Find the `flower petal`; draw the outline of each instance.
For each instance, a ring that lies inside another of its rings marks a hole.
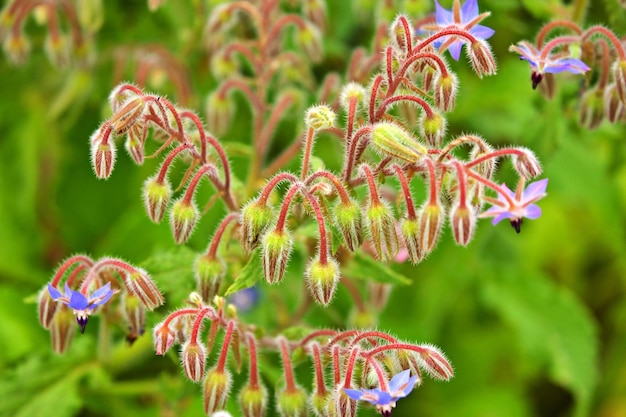
[[[503,211],[503,212],[493,218],[495,219],[492,220],[492,224],[495,225],[499,223],[501,221],[507,218],[511,218],[515,217],[513,213],[507,211]]]
[[[437,0],[435,0],[436,12],[436,22],[440,25],[448,25],[454,23],[453,18],[453,13],[441,7]]]
[[[548,179],[543,179],[543,180],[532,182],[534,183],[529,184],[523,193],[523,200],[525,201],[545,195],[548,182]]]
[[[71,291],[71,296],[67,305],[71,308],[75,310],[85,310],[89,305],[87,298],[83,294],[78,291]]]
[[[448,49],[452,57],[457,61],[459,60],[460,55],[462,47],[463,47],[464,42],[465,41],[459,40],[451,44]]]
[[[387,405],[392,403],[395,402],[394,398],[388,392],[384,391],[378,390],[378,398],[377,400],[374,404],[381,406]]]
[[[354,400],[360,400],[361,398],[364,394],[362,391],[353,389],[343,388],[343,389],[347,396]]]
[[[467,0],[463,5],[461,9],[461,18],[463,22],[467,22],[471,20],[477,16],[479,11],[478,7],[477,0]]]
[[[389,392],[394,393],[395,391],[402,390],[405,385],[409,382],[410,376],[410,370],[408,369],[397,374],[390,380],[389,385]]]
[[[57,289],[50,284],[48,284],[48,291],[52,299],[53,300],[57,301],[55,300],[62,298],[63,296]]]
[[[584,62],[578,59],[574,58],[563,58],[565,59],[560,59],[547,65],[544,69],[544,73],[558,73],[566,71],[576,74],[582,74],[590,69]]]
[[[496,31],[488,27],[481,25],[477,25],[470,29],[470,34],[477,38],[484,39],[488,39],[493,36],[494,32]]]
[[[104,297],[110,290],[110,282],[108,282],[103,286],[102,286],[92,293],[91,297],[89,298],[93,299],[96,299]]]
[[[525,217],[529,219],[536,219],[540,217],[542,213],[542,211],[540,207],[534,204],[532,204],[525,208],[527,209],[526,210],[524,216]]]

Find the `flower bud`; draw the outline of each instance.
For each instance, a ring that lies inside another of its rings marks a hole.
[[[203,255],[198,257],[194,265],[194,273],[198,290],[204,302],[208,303],[212,301],[214,296],[218,294],[220,286],[226,274],[226,265],[223,260],[212,256]]]
[[[555,78],[554,74],[550,73],[545,73],[547,74],[543,74],[543,81],[539,85],[539,91],[545,98],[550,99],[554,97],[556,90],[556,85]],[[535,85],[534,82],[533,80],[533,85]]]
[[[619,96],[623,104],[626,105],[626,60],[620,60],[614,63],[612,70],[613,77],[618,96]]]
[[[326,3],[324,0],[305,0],[303,6],[303,13],[307,20],[308,20],[321,30],[324,30],[326,23],[326,18],[327,14]]]
[[[293,240],[290,234],[283,230],[274,230],[269,231],[263,236],[262,249],[263,270],[266,281],[271,285],[279,283],[283,278],[286,267],[293,248]]]
[[[350,106],[350,102],[353,100],[356,101],[357,105],[362,104],[365,98],[365,89],[362,85],[355,82],[350,82],[343,87],[341,91],[340,98],[340,102],[343,108],[347,110]]]
[[[276,395],[277,399],[278,410],[281,417],[304,417],[308,416],[308,410],[307,397],[304,391],[300,388],[296,386],[293,390],[288,391],[285,389],[278,390]]]
[[[263,385],[257,384],[254,386],[249,383],[242,388],[239,394],[239,404],[244,416],[245,417],[263,417],[266,415],[267,401],[267,390]]]
[[[70,46],[67,37],[60,34],[56,36],[47,36],[44,45],[44,49],[48,58],[53,65],[59,68],[65,68],[69,65],[70,59],[69,53],[70,51]]]
[[[463,205],[459,204],[454,207],[450,214],[450,222],[456,243],[463,246],[467,246],[473,236],[476,223],[476,216],[472,208],[463,203]]]
[[[147,125],[144,120],[137,120],[129,129],[127,133],[127,139],[125,143],[125,147],[128,153],[137,165],[142,165],[144,161],[144,148],[148,130]]]
[[[533,152],[528,149],[524,148],[518,148],[523,152],[522,155],[515,155],[513,158],[513,163],[516,170],[520,176],[527,180],[530,180],[536,177],[542,173],[542,169],[540,164]]]
[[[496,163],[494,158],[490,158],[474,166],[473,168],[478,174],[487,179],[491,179],[496,167]],[[469,156],[469,160],[472,161],[480,158],[493,151],[493,149],[488,145],[484,144],[482,148],[478,146],[474,146]]]
[[[226,370],[219,370],[215,367],[207,371],[203,384],[204,396],[204,410],[206,414],[210,416],[213,413],[224,408],[228,397],[231,386],[231,376]]]
[[[345,244],[351,251],[355,251],[361,245],[363,240],[362,227],[362,214],[360,206],[356,203],[352,201],[345,203],[340,200],[339,199],[334,208],[334,221],[337,227],[342,234]]]
[[[22,32],[10,30],[4,39],[3,46],[4,51],[8,58],[13,64],[20,65],[26,62],[30,52],[31,47],[28,38],[26,38]]]
[[[53,319],[59,307],[60,303],[53,301],[49,291],[47,285],[39,292],[38,303],[38,315],[40,324],[46,329],[49,329]]]
[[[429,92],[434,85],[435,79],[438,75],[437,70],[430,65],[425,65],[422,71],[422,89]]]
[[[127,339],[131,344],[135,339],[143,334],[145,330],[146,320],[146,310],[140,299],[136,296],[127,292],[125,292],[122,298],[122,313],[128,325],[128,332]]]
[[[312,129],[316,132],[334,127],[336,115],[333,110],[329,107],[325,105],[316,105],[308,109],[305,114],[305,123],[308,128]]]
[[[377,258],[383,262],[393,259],[398,249],[398,239],[394,223],[394,218],[390,207],[384,203],[373,204],[367,209],[366,216],[367,225],[370,236],[373,242]]]
[[[396,356],[397,362],[401,370],[410,369],[412,375],[417,377],[416,385],[421,385],[422,381],[421,373],[420,371],[421,363],[419,359],[419,355],[417,352],[405,350],[396,350]]]
[[[199,213],[197,208],[193,202],[187,202],[183,197],[174,202],[170,210],[170,225],[174,239],[177,244],[184,244],[190,236],[196,224]]]
[[[379,283],[381,282],[368,281],[367,284],[369,296],[369,301],[373,308],[378,311],[382,311],[386,306],[388,301],[392,286],[389,284]]]
[[[409,133],[395,123],[387,122],[382,122],[374,125],[372,129],[372,143],[379,152],[385,156],[392,156],[407,162],[413,163],[420,160],[427,152],[427,149],[415,138]]]
[[[407,53],[407,45],[405,29],[403,22],[407,24],[408,28],[411,28],[411,25],[405,15],[398,15],[391,24],[389,28],[389,37],[394,48],[399,54],[403,56]],[[409,32],[409,39],[411,39],[411,35]]]
[[[208,21],[206,28],[206,33],[211,35],[216,34],[220,32],[226,31],[235,24],[236,20],[236,13],[233,13],[232,8],[229,3],[220,4],[213,9]]]
[[[103,130],[103,128],[99,128],[92,138],[96,137],[96,141],[92,141],[91,148],[91,162],[97,178],[102,179],[108,179],[112,172],[115,163],[116,153],[116,149],[111,140],[104,142],[99,137]]]
[[[186,375],[192,382],[198,382],[204,377],[206,354],[206,348],[202,344],[195,341],[187,341],[183,346],[181,350],[181,360]]]
[[[210,66],[211,71],[213,75],[216,80],[224,80],[234,76],[239,72],[239,68],[236,60],[232,59],[232,54],[229,56],[227,56],[225,48],[223,48],[214,54],[211,59]]]
[[[419,246],[422,252],[422,257],[424,257],[430,253],[436,245],[440,236],[444,218],[444,211],[441,204],[438,200],[435,204],[427,204],[421,208],[418,216],[419,218]]]
[[[139,299],[147,309],[151,311],[160,306],[164,303],[162,295],[151,278],[149,276],[146,271],[139,268],[135,268],[134,272],[125,274],[124,279],[126,285],[129,292],[139,298]]]
[[[58,354],[64,353],[71,345],[76,329],[76,321],[71,309],[64,305],[61,305],[56,313],[53,317],[49,327],[53,351]]]
[[[417,219],[404,218],[401,225],[401,232],[403,240],[407,250],[410,261],[414,264],[419,263],[424,258],[426,254],[422,252],[420,244],[421,237],[419,232],[420,230],[419,223]]]
[[[306,27],[299,30],[296,36],[296,41],[300,47],[312,62],[319,62],[323,57],[323,48],[321,34],[317,27],[307,23]]]
[[[579,120],[581,124],[589,129],[594,129],[598,127],[602,121],[604,114],[604,100],[602,91],[597,88],[588,90],[584,93],[580,101],[580,114]]]
[[[448,72],[445,76],[442,74],[437,75],[434,81],[434,95],[436,107],[442,111],[449,112],[454,108],[458,82],[457,77],[452,72]]]
[[[349,397],[347,395],[343,390],[341,384],[336,388],[334,395],[335,397],[335,415],[338,417],[355,417],[357,409],[357,402]]]
[[[438,147],[441,146],[446,130],[446,119],[442,115],[437,112],[433,111],[430,116],[425,113],[421,116],[419,121],[420,133],[429,144],[434,147]]]
[[[210,131],[212,131],[215,135],[220,136],[224,135],[228,130],[234,114],[234,106],[226,95],[221,94],[217,91],[208,96],[206,104],[207,123]]]
[[[111,129],[115,135],[120,135],[126,133],[130,127],[131,127],[139,120],[146,108],[146,102],[143,96],[132,96],[118,108],[109,121]]]
[[[147,179],[144,184],[143,191],[144,206],[149,217],[152,222],[157,223],[161,221],[169,203],[172,194],[172,190],[169,181],[164,178],[163,181],[159,181],[158,174]]]
[[[76,3],[77,15],[81,28],[85,29],[90,34],[94,34],[99,31],[104,21],[103,0],[86,0]]]
[[[493,75],[497,72],[497,67],[492,53],[490,47],[486,41],[476,38],[476,41],[470,43],[466,48],[469,59],[476,74],[481,78],[485,75]]]
[[[445,356],[437,347],[430,345],[419,345],[424,350],[419,353],[417,358],[424,370],[426,371],[434,378],[447,381],[454,376],[454,372],[449,362]]]
[[[326,307],[333,298],[340,276],[339,266],[334,259],[328,258],[325,263],[320,262],[319,256],[310,262],[305,274],[309,290],[316,302]]]
[[[167,352],[173,345],[175,341],[175,332],[163,323],[159,323],[154,327],[153,332],[153,338],[154,348],[157,355],[165,355]]]
[[[605,88],[604,95],[604,106],[606,115],[608,120],[612,123],[616,123],[626,114],[625,109],[625,104],[620,98],[615,84],[610,84]]]
[[[247,252],[251,252],[258,244],[260,235],[265,232],[274,219],[274,213],[271,207],[267,205],[259,203],[258,201],[252,201],[242,208],[241,213],[241,242],[243,247]]]

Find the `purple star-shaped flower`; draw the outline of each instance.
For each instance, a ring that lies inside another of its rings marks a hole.
[[[77,317],[77,321],[80,327],[81,333],[84,333],[87,323],[89,315],[94,311],[97,306],[105,304],[117,291],[110,289],[110,282],[99,288],[88,297],[84,294],[78,291],[73,290],[66,283],[64,293],[62,293],[50,284],[48,284],[48,290],[53,301],[59,301],[71,308]]]
[[[543,78],[543,74],[548,73],[558,73],[566,71],[576,74],[582,74],[590,69],[582,60],[562,55],[548,55],[543,59],[541,52],[531,44],[524,42],[520,42],[519,44],[510,46],[509,51],[515,52],[520,54],[520,59],[525,60],[530,64],[533,70],[531,77],[534,90]]]
[[[394,408],[398,399],[406,397],[414,388],[418,379],[417,375],[410,377],[410,370],[407,369],[394,376],[389,382],[388,392],[378,388],[370,390],[357,390],[344,388],[344,392],[352,399],[366,401],[376,405],[376,409],[385,417],[391,416],[392,407]]]
[[[461,7],[460,0],[455,0],[451,11],[445,9],[435,0],[436,10],[436,22],[439,29],[450,27],[460,28],[467,31],[473,36],[484,40],[489,38],[496,32],[492,29],[478,24],[482,20],[487,17],[490,13],[484,13],[479,15],[477,0],[467,0]],[[447,47],[452,57],[458,61],[462,47],[467,42],[464,38],[456,37],[452,39],[445,37],[440,40],[434,42],[435,47],[439,48],[440,46]]]
[[[542,213],[540,207],[533,203],[547,195],[546,190],[548,179],[545,179],[531,183],[524,191],[522,181],[514,194],[504,183],[502,187],[512,201],[512,204],[503,194],[498,194],[497,200],[488,198],[486,199],[493,204],[488,210],[479,215],[481,217],[493,217],[492,224],[496,225],[497,223],[506,218],[510,219],[511,224],[518,234],[520,231],[523,217],[530,219],[536,219],[540,217]]]

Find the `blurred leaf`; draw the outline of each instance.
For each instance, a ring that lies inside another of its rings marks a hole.
[[[346,275],[360,279],[369,280],[382,283],[391,284],[409,285],[413,282],[408,278],[392,269],[388,265],[383,264],[369,256],[364,254],[360,251],[356,251],[353,259],[344,270],[345,270]]]
[[[177,304],[186,298],[193,287],[194,279],[192,268],[197,254],[186,246],[180,246],[169,250],[158,252],[143,262],[141,266],[145,268],[163,292],[169,293],[171,300],[168,300],[168,304]]]
[[[251,287],[255,284],[262,275],[261,257],[259,253],[260,249],[256,248],[252,253],[248,262],[241,271],[239,275],[225,293],[225,296],[230,295],[240,290]]]
[[[82,406],[83,402],[78,390],[78,379],[73,376],[68,376],[34,394],[30,400],[14,417],[28,417],[49,415],[53,413],[55,417],[71,417],[77,414]]]

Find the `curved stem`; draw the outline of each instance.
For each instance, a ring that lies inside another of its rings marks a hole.
[[[234,327],[235,322],[232,320],[228,322],[223,342],[222,347],[216,368],[216,371],[223,372],[225,367],[227,356],[228,350]]]
[[[351,351],[344,379],[344,384],[343,388],[351,388],[352,375],[354,370],[356,359],[360,352],[360,350],[358,347],[354,347]]]
[[[87,267],[92,267],[94,263],[92,259],[85,255],[75,255],[65,260],[61,266],[56,271],[51,282],[51,285],[56,288],[64,274],[66,273],[69,268],[75,264],[83,265]]]
[[[289,354],[289,348],[286,340],[284,337],[280,337],[278,341],[279,347],[280,348],[283,365],[285,378],[285,393],[293,393],[297,391],[296,387],[293,373],[293,369],[291,361]]]
[[[171,165],[175,157],[183,151],[194,147],[191,143],[183,143],[170,152],[170,153],[164,161],[160,169],[156,180],[159,184],[163,184],[164,181],[167,175],[167,172]]]
[[[490,159],[498,158],[498,157],[511,155],[523,157],[526,153],[518,149],[512,148],[505,148],[494,151],[490,152],[465,164],[465,168],[469,169],[477,165]]]
[[[356,132],[354,136],[347,145],[347,154],[345,158],[346,162],[346,167],[344,173],[344,180],[349,183],[352,173],[353,166],[356,162],[356,157],[359,141],[365,136],[372,132],[373,127],[371,125],[362,127]]]
[[[405,202],[407,210],[407,215],[408,219],[412,220],[416,220],[416,215],[412,195],[410,190],[408,181],[404,172],[400,166],[394,163],[393,168],[395,170],[401,185],[402,191],[405,198]]]
[[[315,213],[316,219],[318,224],[319,242],[319,261],[321,265],[325,266],[328,262],[328,240],[325,222],[320,206],[316,198],[308,192],[302,193],[312,207]]]
[[[546,60],[551,51],[556,48],[560,46],[573,44],[580,41],[580,37],[576,36],[561,36],[550,40],[543,48],[540,55],[540,60]]]
[[[266,205],[269,197],[274,188],[280,183],[284,181],[287,181],[291,183],[297,183],[299,180],[297,176],[288,172],[282,172],[272,177],[262,190],[257,201],[262,205]]]
[[[579,25],[572,21],[568,20],[557,20],[550,22],[543,26],[538,33],[536,39],[536,44],[539,49],[541,49],[544,41],[549,32],[554,29],[561,27],[570,29],[574,31],[577,35],[581,35],[583,32]]]
[[[320,350],[320,347],[318,343],[312,343],[311,350],[313,358],[315,374],[315,382],[316,394],[320,396],[324,396],[327,391],[325,386],[324,375],[324,371],[322,366],[322,362]]]
[[[597,25],[589,28],[585,31],[582,37],[583,41],[595,34],[600,34],[604,36],[609,39],[617,53],[619,57],[622,61],[626,60],[626,54],[619,39],[613,32],[601,25]]]
[[[258,369],[256,343],[255,337],[251,333],[247,332],[246,335],[248,349],[250,358],[249,365],[249,384],[251,389],[256,390],[259,388],[259,373]]]
[[[302,164],[301,171],[301,178],[303,181],[308,174],[310,159],[312,151],[313,143],[314,143],[315,131],[312,127],[308,127],[305,142],[305,146],[303,154]]]
[[[282,232],[284,228],[288,213],[293,199],[297,192],[301,191],[301,185],[298,183],[291,186],[291,187],[286,194],[283,200],[277,221],[275,229],[278,232]]]
[[[189,340],[190,343],[194,344],[198,344],[198,335],[202,328],[202,322],[207,314],[213,309],[211,308],[204,308],[200,310],[195,319],[192,326],[192,331]]]
[[[364,164],[358,168],[362,171],[366,178],[369,190],[370,198],[370,203],[372,206],[381,204],[380,198],[378,192],[373,174],[369,166]]]
[[[194,175],[187,188],[182,200],[186,204],[191,204],[196,189],[199,182],[205,174],[209,176],[214,181],[217,177],[217,171],[215,167],[210,164],[206,164],[198,169],[198,170]],[[220,188],[216,187],[219,192]]]
[[[218,227],[212,239],[211,243],[207,252],[207,257],[214,259],[216,256],[218,247],[224,233],[230,223],[234,221],[237,221],[239,217],[239,213],[229,213],[222,221]]]
[[[346,189],[339,179],[339,178],[330,172],[325,170],[321,170],[313,173],[305,180],[305,185],[310,186],[313,181],[318,178],[324,178],[330,181],[333,185],[337,191],[342,203],[346,204],[350,203],[350,197]]]

